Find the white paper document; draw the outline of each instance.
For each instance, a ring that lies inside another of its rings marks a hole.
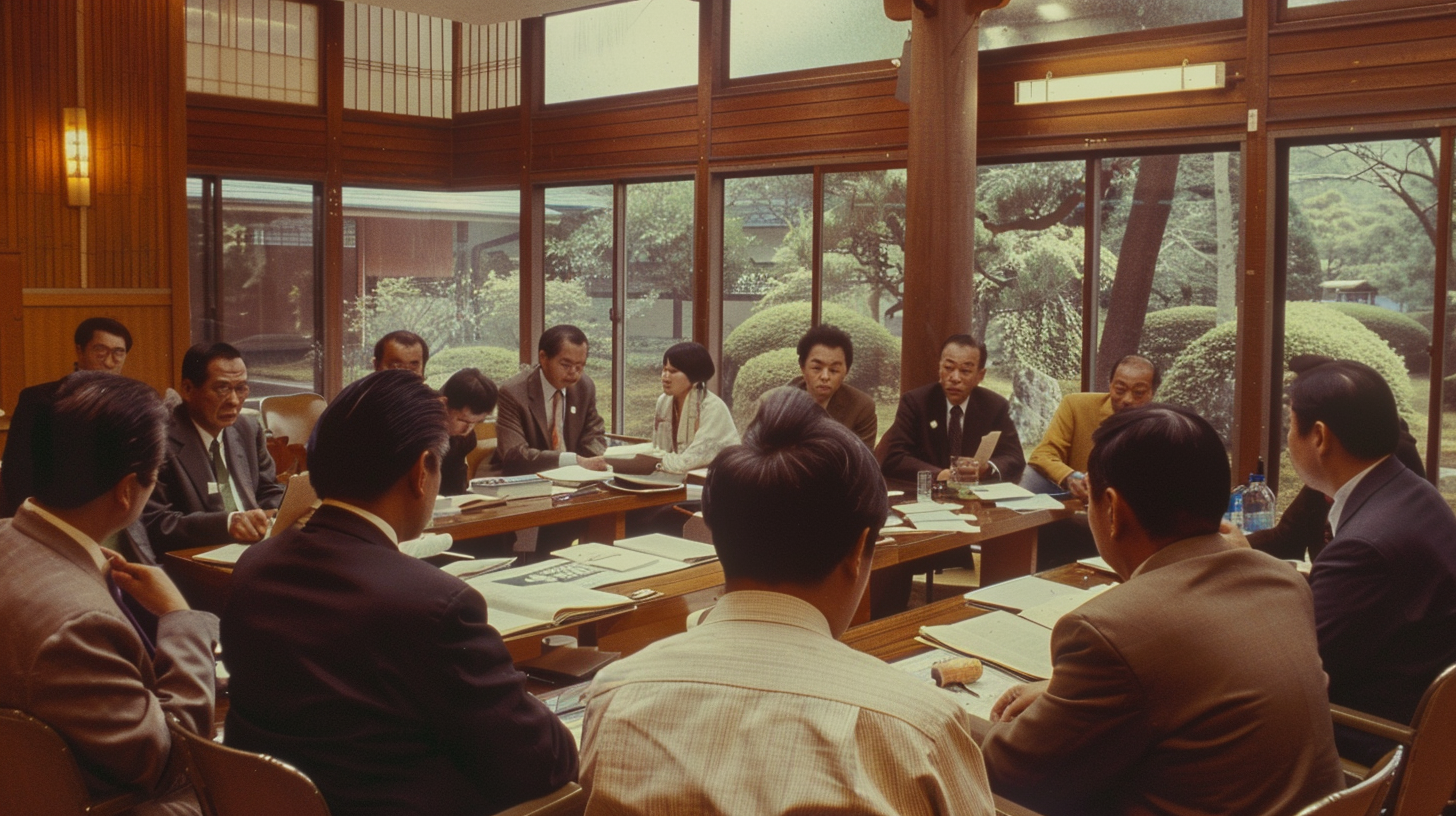
[[[962,689],[957,685],[946,687],[943,691],[954,696],[955,701],[971,714],[989,722],[991,709],[998,698],[1010,687],[1025,681],[991,664],[983,664],[982,676]],[[930,685],[935,685],[930,670],[934,664],[961,656],[938,647],[929,651],[896,661],[890,664]]]
[[[914,502],[892,506],[892,509],[906,517],[929,512],[954,511],[961,509],[959,504],[946,504],[934,502]]]
[[[964,595],[967,602],[1004,609],[1016,612],[1037,606],[1060,596],[1072,594],[1085,594],[1086,590],[1032,576],[1023,576],[969,592]]]
[[[1038,680],[1050,678],[1052,670],[1050,651],[1051,630],[1006,611],[995,611],[950,625],[922,627],[919,634],[935,645],[986,661]]]
[[[1082,559],[1080,559],[1077,563],[1084,566],[1116,576],[1116,572],[1101,555]]]
[[[612,478],[613,474],[608,471],[595,471],[576,465],[571,465],[540,472],[536,475],[551,481],[555,484],[571,487],[575,487],[594,482],[606,481]]]
[[[425,558],[439,554],[449,549],[453,542],[452,537],[446,533],[426,533],[418,538],[399,543],[399,551],[416,558]]]
[[[312,509],[319,505],[319,500],[311,484],[309,475],[306,471],[290,477],[277,513],[271,521],[266,538],[276,535],[290,528]]]
[[[999,502],[1005,500],[1032,497],[1032,493],[1016,484],[1004,482],[973,486],[971,490],[976,497],[984,501],[994,501]]]
[[[1099,586],[1059,596],[1032,607],[1020,610],[1019,616],[1050,629],[1054,628],[1057,622],[1066,615],[1117,584]]]
[[[193,556],[194,560],[206,563],[229,566],[235,565],[241,556],[247,549],[249,545],[245,544],[233,543],[216,548]]]
[[[666,558],[692,564],[716,560],[718,556],[715,548],[711,545],[679,537],[662,534],[650,534],[617,540],[616,547],[662,558]]]
[[[558,550],[554,554],[558,557],[580,564],[586,564],[615,572],[622,572],[639,569],[654,564],[658,559],[649,555],[600,543],[584,543]]]
[[[982,463],[988,462],[1001,436],[1000,430],[994,430],[987,433],[982,439],[975,454],[975,458]]]
[[[640,454],[653,454],[655,450],[654,445],[650,442],[641,442],[610,447],[605,451],[604,456],[609,459],[620,458],[632,458]]]
[[[466,581],[483,596],[487,604],[487,622],[498,630],[503,636],[532,629],[562,625],[609,610],[632,607],[632,602],[622,596],[561,582],[519,583],[503,581],[497,572]]]
[[[998,500],[997,506],[1013,510],[1019,513],[1026,513],[1038,510],[1060,510],[1065,508],[1064,502],[1047,494],[1035,494],[1025,498]]]
[[[443,571],[460,578],[465,578],[505,569],[512,565],[516,559],[511,557],[477,559],[452,562],[441,567]]]

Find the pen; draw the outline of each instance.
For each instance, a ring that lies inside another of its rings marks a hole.
[[[594,483],[565,494],[560,494],[552,497],[553,503],[566,501],[599,492],[600,486]]]

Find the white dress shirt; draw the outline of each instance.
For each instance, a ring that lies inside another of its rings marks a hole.
[[[781,593],[740,591],[723,596],[701,626],[657,643],[600,671],[587,695],[580,781],[589,794],[586,813],[639,814],[688,813],[700,814],[843,813],[868,814],[994,814],[994,807],[979,749],[971,736],[969,714],[947,693],[834,640],[823,614],[805,601]]]
[[[656,403],[652,444],[662,455],[661,470],[673,473],[685,473],[694,469],[707,466],[723,448],[741,443],[741,438],[732,419],[731,412],[721,398],[709,391],[695,387],[687,395],[674,440],[672,418],[674,398],[666,393],[659,396]]]
[[[542,370],[540,379],[544,401],[544,405],[548,420],[548,442],[551,427],[554,426],[559,439],[565,442],[565,431],[564,427],[566,411],[570,410],[567,404],[567,397],[564,389],[558,389],[552,385]],[[577,464],[578,456],[574,451],[565,450],[560,452],[557,467],[565,467]],[[560,414],[554,414],[552,410],[553,396],[560,392]]]
[[[226,442],[221,434],[214,436],[194,421],[194,427],[200,435],[203,444],[203,448],[208,457],[209,466],[213,468],[213,461],[211,457],[211,445],[214,440],[218,441],[220,453],[225,463],[229,461]],[[217,485],[218,490],[226,489],[230,491],[233,497],[235,505],[239,509],[228,515],[227,526],[231,530],[233,520],[235,515],[247,508],[237,487],[236,479],[229,464],[228,469],[228,485]]]

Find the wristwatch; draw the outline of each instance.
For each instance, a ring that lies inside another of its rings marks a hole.
[[[1069,487],[1072,480],[1081,480],[1085,479],[1085,474],[1080,471],[1074,471],[1064,480],[1063,487]]]

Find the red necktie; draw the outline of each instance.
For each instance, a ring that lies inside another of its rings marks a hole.
[[[560,426],[563,424],[560,412],[561,404],[561,391],[558,390],[553,393],[552,404],[551,429],[551,445],[553,450],[559,451],[563,449],[560,436]]]

